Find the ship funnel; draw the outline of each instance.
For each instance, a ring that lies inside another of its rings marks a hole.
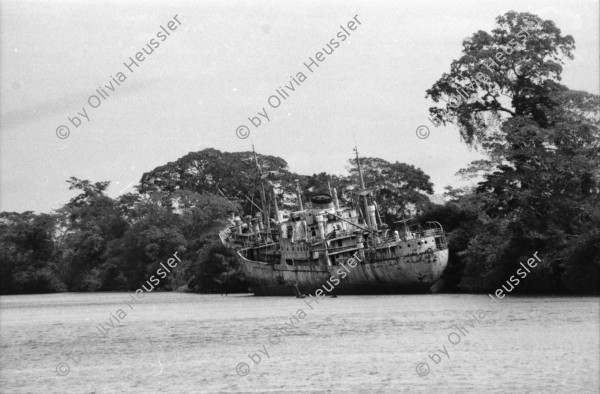
[[[319,194],[312,197],[311,196],[311,201],[313,209],[325,210],[330,209],[334,207],[333,199],[330,195],[326,194]]]
[[[370,223],[370,227],[376,230],[377,230],[376,213],[376,209],[374,205],[367,205],[367,209],[369,221]]]

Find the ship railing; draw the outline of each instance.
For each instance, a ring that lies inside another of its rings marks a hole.
[[[433,236],[435,240],[437,250],[447,249],[447,242],[445,233],[440,223],[436,222],[426,222],[431,226],[427,229],[423,230],[422,235],[425,237],[429,237]]]
[[[234,232],[227,233],[227,230],[224,230],[218,234],[224,246],[229,247],[234,246],[232,245],[239,246],[245,248],[258,248],[272,245],[277,244],[277,241],[272,238],[267,232],[238,234]]]
[[[436,248],[440,250],[447,248],[447,243],[444,231],[441,227],[430,228],[424,229],[419,226],[414,232],[409,230],[411,237],[404,235],[406,234],[401,234],[398,239],[394,235],[383,238],[380,238],[378,244],[374,246],[377,248],[385,247],[389,247],[400,242],[413,241],[419,242],[421,240],[425,238],[434,237],[436,241]]]
[[[313,246],[322,243],[323,241],[319,236],[313,236],[309,237],[305,238],[307,239],[296,240],[295,242],[305,242]],[[349,231],[337,231],[335,235],[335,238],[342,238],[354,235],[354,233]],[[328,233],[330,234],[327,234],[324,241],[330,241],[333,237],[333,233]]]
[[[439,222],[435,221],[430,221],[426,222],[430,227],[431,228],[427,231],[432,231],[434,236],[435,236],[436,246],[439,249],[446,249],[448,246],[446,236],[442,226]]]
[[[278,245],[278,242],[274,240],[270,237],[264,236],[266,235],[261,235],[261,237],[249,242],[249,246],[253,247],[254,248],[261,248],[273,245]]]
[[[358,245],[354,245],[330,248],[327,249],[329,255],[334,255],[343,253],[351,251],[358,250],[359,249]]]
[[[379,238],[375,246],[377,247],[381,247],[392,246],[392,245],[401,241],[403,240],[401,239],[399,240],[394,237],[388,237],[384,238]]]

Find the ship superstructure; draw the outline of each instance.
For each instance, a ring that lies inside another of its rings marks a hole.
[[[357,152],[357,164],[361,189],[354,190],[361,202],[359,207],[341,206],[335,187],[328,192],[312,196],[308,204],[303,203],[298,185],[297,189],[299,209],[291,212],[280,211],[275,198],[275,190],[271,188],[274,218],[270,218],[260,212],[254,217],[231,216],[231,225],[219,234],[225,246],[235,250],[242,270],[256,295],[291,295],[299,293],[313,293],[335,277],[337,283],[330,291],[335,294],[364,294],[425,292],[441,275],[448,261],[447,241],[441,225],[436,222],[427,222],[426,228],[405,226],[402,230],[391,233],[386,224],[381,221],[376,203],[373,198],[374,190],[365,188],[359,157]],[[348,270],[346,264],[352,256],[356,256],[354,269]],[[261,200],[265,209],[266,193],[265,188],[261,192]],[[346,268],[342,278],[339,274],[341,267]]]

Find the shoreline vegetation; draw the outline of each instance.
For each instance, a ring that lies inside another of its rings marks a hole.
[[[487,294],[499,288],[535,252],[541,256],[537,265],[516,287],[513,294],[600,295],[600,96],[570,89],[560,83],[564,63],[574,57],[575,39],[565,34],[550,20],[542,20],[535,14],[510,11],[496,18],[496,28],[489,33],[481,31],[464,40],[461,55],[426,93],[435,105],[428,112],[445,126],[449,121],[457,127],[463,142],[485,156],[457,172],[473,186],[457,189],[447,186],[443,204],[432,203],[433,187],[429,175],[413,165],[370,157],[361,158],[362,171],[368,188],[374,187],[382,219],[393,232],[405,217],[414,217],[412,224],[437,221],[445,228],[449,247],[449,262],[441,280],[432,286],[431,292]],[[131,291],[139,288],[176,250],[182,254],[178,267],[156,286],[156,290],[177,290],[204,293],[249,292],[233,252],[222,246],[218,235],[227,225],[228,213],[255,216],[261,195],[256,185],[255,157],[252,152],[223,152],[211,148],[193,152],[144,174],[132,192],[112,198],[105,195],[110,181],[96,182],[71,177],[67,182],[76,195],[62,207],[50,213],[0,212],[0,295],[66,292]],[[264,176],[275,188],[278,205],[289,211],[297,209],[297,184],[304,198],[336,187],[341,205],[357,204],[353,191],[358,185],[354,159],[350,159],[349,173],[304,175],[291,172],[284,158],[257,154]],[[467,86],[477,90],[477,100],[443,101]],[[502,50],[504,55],[496,67],[486,68],[484,61]],[[478,72],[487,75],[486,84],[476,84]],[[519,70],[518,77],[508,71]]]
[[[226,218],[230,211],[253,215],[257,208],[243,196],[251,195],[253,183],[249,182],[254,163],[252,152],[230,153],[208,149],[186,155],[176,162],[159,167],[144,175],[136,191],[112,199],[104,194],[109,182],[93,183],[75,178],[68,179],[70,189],[79,193],[61,208],[50,214],[0,212],[0,268],[1,294],[34,294],[64,292],[129,292],[137,289],[155,274],[161,275],[152,282],[154,291],[173,291],[215,294],[249,293],[249,287],[241,275],[235,255],[221,244],[217,234],[228,225]],[[510,294],[569,295],[599,295],[600,236],[597,222],[588,224],[594,231],[577,234],[577,243],[569,247],[567,237],[561,242],[554,242],[556,231],[548,235],[528,227],[537,224],[491,217],[475,203],[482,196],[475,190],[466,190],[460,195],[450,188],[443,205],[432,203],[426,195],[434,193],[429,177],[417,168],[401,163],[389,163],[379,158],[365,158],[361,162],[368,177],[383,168],[389,179],[378,179],[387,186],[377,191],[393,197],[381,199],[382,218],[394,229],[394,222],[403,214],[414,213],[416,222],[435,220],[441,223],[447,233],[451,258],[442,279],[432,286],[430,293],[494,294],[506,280],[527,265],[533,256],[539,259],[535,267]],[[258,155],[262,165],[268,169],[279,190],[277,197],[280,205],[290,210],[296,207],[295,180],[299,178],[304,196],[323,191],[322,186],[328,182],[339,190],[341,203],[351,204],[355,174],[340,176],[322,173],[306,176],[288,172],[285,161],[277,157]],[[205,170],[200,176],[188,177],[179,175],[188,173],[191,165]],[[177,267],[166,276],[160,261]],[[401,175],[407,185],[395,186],[390,180]],[[599,205],[589,204],[590,212],[600,218]],[[195,182],[196,190],[185,190]],[[208,178],[217,182],[202,184]],[[215,187],[230,198],[225,199]],[[544,206],[553,208],[549,200]],[[599,198],[591,193],[590,200]]]

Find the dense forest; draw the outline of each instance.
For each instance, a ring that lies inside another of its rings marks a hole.
[[[497,28],[490,33],[479,31],[463,42],[462,54],[426,93],[439,107],[429,108],[435,123],[452,123],[458,126],[464,143],[483,153],[487,159],[473,162],[459,174],[473,181],[473,187],[458,189],[447,187],[443,206],[430,202],[433,186],[428,175],[412,165],[370,157],[360,159],[368,187],[374,187],[384,221],[394,230],[397,220],[412,214],[414,222],[439,221],[447,232],[451,258],[441,281],[432,290],[438,292],[491,292],[513,274],[523,260],[537,250],[543,261],[515,292],[544,293],[598,294],[600,289],[600,143],[599,96],[569,89],[560,83],[563,62],[573,58],[574,38],[563,35],[553,22],[527,13],[510,12],[497,18]],[[0,294],[43,293],[69,291],[129,291],[137,288],[177,251],[183,262],[160,283],[158,289],[203,292],[248,291],[233,254],[222,246],[217,235],[226,225],[227,213],[253,214],[260,199],[255,159],[252,152],[229,153],[205,148],[144,174],[134,192],[111,198],[104,194],[110,183],[70,178],[66,183],[77,194],[61,208],[47,214],[0,212]],[[357,204],[350,192],[358,184],[352,158],[346,175],[319,174],[303,175],[290,172],[284,158],[256,155],[265,175],[262,180],[275,186],[279,206],[296,209],[295,186],[298,182],[305,198],[336,186],[344,204]]]

